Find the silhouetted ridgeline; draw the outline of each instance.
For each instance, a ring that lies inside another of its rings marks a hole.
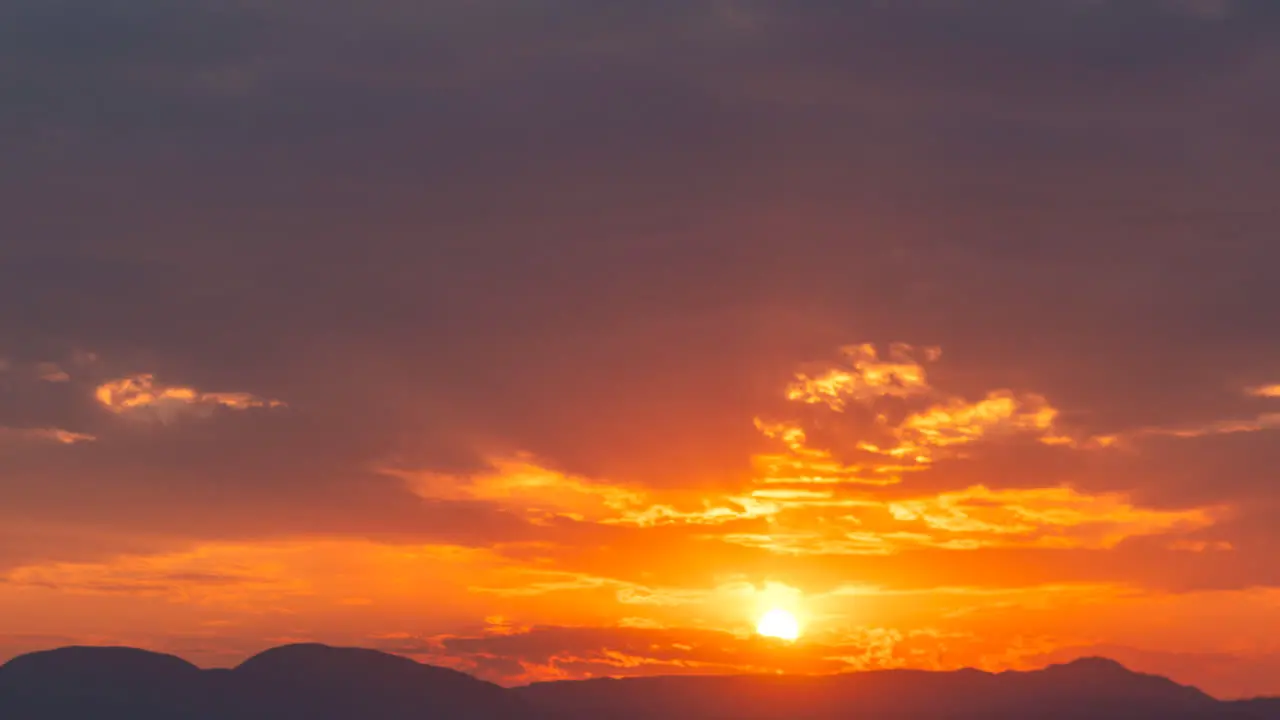
[[[267,651],[230,670],[202,670],[176,657],[125,648],[68,648],[18,657],[0,668],[0,720],[542,720],[561,717],[567,720],[795,720],[964,718],[990,720],[1036,718],[1140,719],[1145,718],[1280,718],[1280,699],[1225,703],[1164,678],[1134,673],[1109,660],[1090,659],[1025,673],[887,671],[823,677],[740,676],[722,677],[670,677],[547,683],[509,690],[457,672],[370,650],[332,648],[320,645],[293,645]]]
[[[409,659],[369,650],[332,648],[320,645],[296,645],[267,650],[231,670],[202,670],[176,657],[123,648],[68,648],[18,657],[0,668],[0,719],[7,720],[364,720],[435,719],[482,720],[522,720],[535,717],[516,693],[456,671],[419,664]]]

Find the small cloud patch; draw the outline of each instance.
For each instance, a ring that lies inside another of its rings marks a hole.
[[[117,414],[146,414],[165,422],[171,422],[185,415],[205,416],[220,408],[236,411],[256,409],[273,409],[287,407],[286,403],[280,400],[265,398],[247,392],[203,392],[193,387],[161,384],[152,374],[142,374],[109,381],[98,386],[94,394],[100,405]]]

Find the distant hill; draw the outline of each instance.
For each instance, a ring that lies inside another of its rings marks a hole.
[[[975,670],[940,672],[896,670],[809,677],[783,676],[662,677],[544,683],[517,689],[530,703],[561,719],[608,718],[618,720],[693,718],[700,720],[825,720],[861,719],[890,720],[942,719],[955,720],[1091,719],[1198,718],[1280,718],[1280,709],[1220,702],[1196,689],[1160,677],[1135,673],[1112,661],[1103,659],[1085,659],[1032,672],[987,673]]]
[[[202,670],[179,658],[127,648],[73,647],[21,656],[0,667],[0,717],[4,720],[855,720],[1058,720],[1229,719],[1280,720],[1280,698],[1224,703],[1162,677],[1135,673],[1108,659],[1087,659],[1030,672],[987,673],[979,671],[933,672],[898,670],[827,676],[686,676],[553,682],[506,689],[459,672],[376,651],[318,645],[291,645],[266,651],[229,670]]]
[[[201,670],[175,657],[126,648],[67,648],[18,657],[0,668],[0,720],[523,720],[538,717],[514,692],[456,671],[421,664],[409,659],[369,650],[295,644],[266,651],[229,670]]]
[[[177,657],[127,648],[69,647],[57,650],[30,654],[16,658],[0,668],[0,717],[5,720],[95,718],[106,720],[199,717],[195,714],[173,714],[173,709],[202,704],[207,700],[204,684],[205,672]]]

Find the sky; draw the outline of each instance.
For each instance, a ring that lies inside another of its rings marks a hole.
[[[1280,241],[1280,6],[1272,0],[216,0],[10,0],[0,5],[0,625],[0,658],[68,644],[130,644],[225,667],[269,646],[304,640],[382,648],[507,684],[608,675],[1033,667],[1099,653],[1228,697],[1280,692]],[[758,636],[755,621],[775,608],[793,613],[803,630],[795,643]]]

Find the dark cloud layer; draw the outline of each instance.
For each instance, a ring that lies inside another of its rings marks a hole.
[[[1280,156],[1280,15],[1270,0],[1207,2],[543,2],[188,3],[18,0],[0,11],[0,355],[15,363],[62,362],[72,379],[56,385],[0,376],[0,426],[62,428],[95,436],[97,443],[0,450],[1,514],[207,538],[294,532],[377,534],[483,543],[528,537],[529,527],[489,506],[428,506],[374,468],[391,461],[450,472],[478,471],[495,454],[527,451],[564,471],[657,487],[733,487],[762,443],[751,419],[786,409],[780,392],[796,367],[850,341],[907,341],[946,349],[933,381],[972,400],[997,387],[1044,393],[1071,423],[1099,435],[1150,427],[1190,427],[1277,410],[1241,389],[1280,378],[1275,195]],[[1087,458],[1056,448],[1003,447],[935,470],[915,487],[937,490],[961,479],[1009,488],[1058,483],[1129,492],[1156,506],[1246,502],[1269,514],[1274,442],[1262,432],[1191,440],[1153,438],[1129,454]],[[183,386],[285,399],[286,412],[218,412],[203,422],[148,426],[110,415],[91,395],[98,382],[145,372]],[[71,357],[91,350],[99,359],[74,368]]]

